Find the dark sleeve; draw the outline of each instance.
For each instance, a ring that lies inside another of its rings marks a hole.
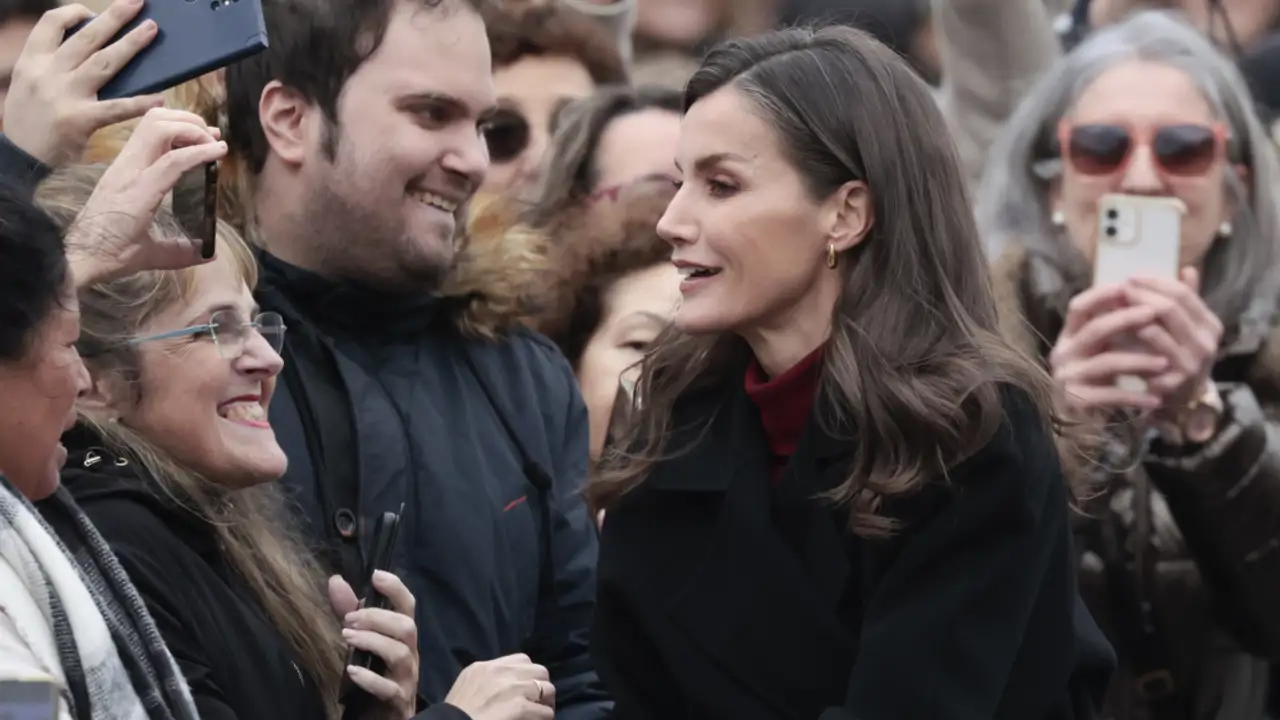
[[[23,190],[29,195],[33,195],[37,185],[50,174],[51,170],[48,166],[15,145],[0,133],[0,178],[14,185]]]
[[[152,616],[160,633],[188,683],[201,720],[238,720],[223,691],[215,682],[199,636],[190,625],[191,600],[183,597],[183,590],[199,587],[198,582],[184,570],[191,565],[191,559],[178,555],[185,545],[165,524],[154,515],[127,502],[102,501],[83,506],[132,581]]]
[[[1218,385],[1226,411],[1222,428],[1207,444],[1180,449],[1155,441],[1144,468],[1167,500],[1172,513],[1213,594],[1221,620],[1245,649],[1261,657],[1280,657],[1280,550],[1280,427],[1273,411],[1269,418],[1248,385],[1222,383]]]
[[[994,440],[981,452],[952,471],[948,487],[933,487],[910,500],[900,515],[912,521],[916,508],[925,507],[899,537],[870,550],[875,579],[865,607],[859,651],[844,707],[828,709],[820,720],[900,720],[908,717],[935,720],[989,720],[996,717],[1044,717],[1068,693],[1074,589],[1067,523],[1068,504],[1060,466],[1048,431],[1030,411],[1012,413]]]
[[[548,433],[559,452],[553,459],[552,477],[554,485],[553,531],[551,542],[554,561],[554,581],[549,593],[544,586],[538,605],[534,636],[529,645],[529,654],[534,661],[548,667],[557,695],[557,717],[561,720],[593,720],[610,716],[612,705],[591,663],[589,643],[590,628],[595,607],[598,533],[579,492],[587,474],[589,426],[586,409],[567,361],[557,354],[554,358],[557,379],[554,388],[562,394],[560,421],[552,424]]]

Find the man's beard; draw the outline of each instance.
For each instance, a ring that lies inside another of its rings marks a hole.
[[[382,290],[418,294],[439,292],[452,271],[456,254],[451,252],[445,257],[422,248],[421,243],[409,236],[397,209],[378,212],[351,202],[327,183],[314,191],[309,199],[306,217],[314,251],[320,254],[318,264],[326,269],[326,274],[347,279]]]

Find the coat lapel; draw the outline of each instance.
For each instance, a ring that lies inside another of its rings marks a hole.
[[[810,706],[833,687],[844,687],[856,653],[856,639],[836,609],[850,573],[843,543],[829,509],[798,494],[775,505],[767,446],[757,411],[740,387],[714,403],[715,416],[698,441],[669,461],[652,487],[665,490],[722,494],[713,529],[691,578],[669,599],[667,607],[672,621],[737,682],[782,712]],[[799,494],[820,486],[830,475],[815,476],[811,470],[797,470],[805,485],[796,489]],[[816,443],[804,460],[798,452],[796,461],[816,463],[821,450]],[[783,533],[796,535],[791,543]],[[783,524],[775,522],[776,511]]]
[[[853,573],[851,549],[857,541],[848,528],[847,510],[833,506],[824,496],[843,482],[849,467],[851,442],[847,437],[837,437],[826,430],[815,412],[811,416],[807,429],[779,484],[774,500],[776,522],[780,532],[808,572],[815,587],[826,607],[842,607]]]

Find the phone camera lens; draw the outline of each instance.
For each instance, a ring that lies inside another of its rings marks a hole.
[[[221,0],[211,0],[211,9],[216,11],[221,5]]]
[[[1105,234],[1109,237],[1114,237],[1117,233],[1116,227],[1112,226],[1108,226],[1105,230]]]
[[[1118,219],[1118,212],[1115,208],[1107,210],[1107,218],[1113,220]]]

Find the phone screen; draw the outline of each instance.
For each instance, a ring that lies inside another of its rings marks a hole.
[[[216,230],[218,195],[218,163],[209,163],[184,174],[172,190],[172,208],[178,222],[187,236],[200,242],[202,259],[211,259],[216,251]]]
[[[58,708],[58,692],[54,683],[47,681],[0,681],[0,720],[56,720]]]

